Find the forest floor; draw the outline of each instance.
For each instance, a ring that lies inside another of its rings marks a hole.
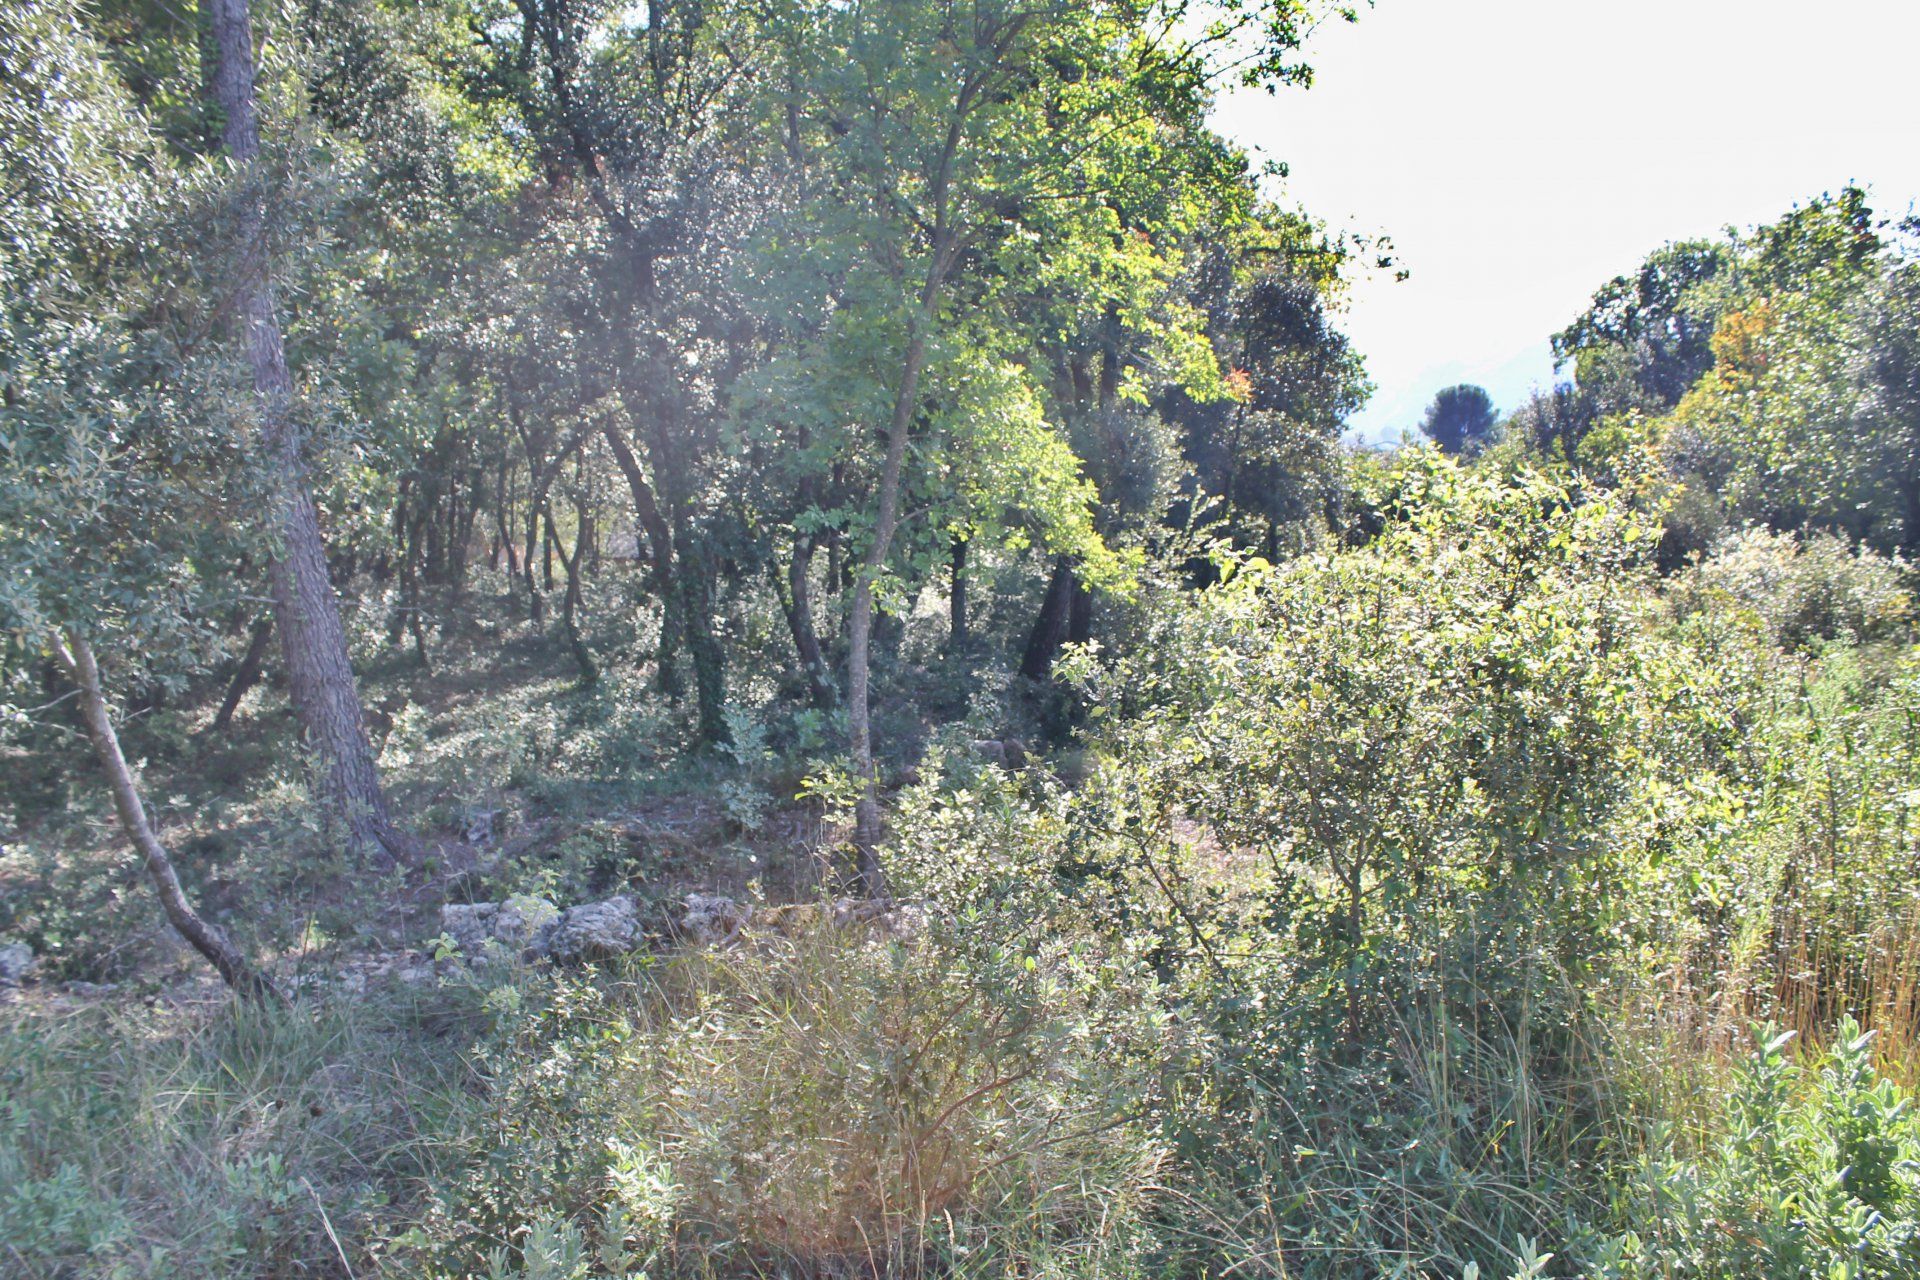
[[[443,905],[534,894],[562,906],[624,894],[655,920],[694,891],[773,905],[816,899],[833,878],[836,852],[846,835],[813,800],[798,798],[800,777],[755,743],[762,759],[684,752],[686,711],[651,689],[651,666],[610,667],[595,686],[581,688],[562,644],[519,623],[480,618],[446,629],[426,666],[403,650],[379,650],[363,667],[362,689],[391,802],[430,852],[418,866],[383,875],[342,863],[312,823],[284,691],[263,680],[224,731],[211,726],[220,688],[136,711],[124,730],[158,826],[203,910],[239,936],[282,981],[324,985],[324,975],[432,950]],[[82,753],[21,752],[3,761],[17,816],[0,856],[0,930],[35,945],[38,981],[0,995],[13,1004],[127,999],[196,1004],[221,999],[216,981],[165,925]]]

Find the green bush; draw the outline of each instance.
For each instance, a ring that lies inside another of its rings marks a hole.
[[[1914,620],[1914,602],[1907,585],[1907,568],[1897,561],[1863,548],[1855,548],[1833,534],[1815,534],[1802,538],[1751,527],[1723,539],[1705,559],[1678,576],[1671,591],[1681,608],[1690,611],[1730,607],[1752,611],[1777,643],[1795,649],[1822,641],[1865,642],[1901,635]]]
[[[1609,1280],[1897,1280],[1920,1274],[1920,1124],[1913,1115],[1911,1095],[1877,1073],[1872,1060],[1873,1036],[1848,1019],[1839,1026],[1833,1047],[1812,1066],[1787,1056],[1791,1033],[1759,1032],[1755,1052],[1738,1071],[1714,1130],[1696,1143],[1669,1126],[1657,1133],[1652,1154],[1629,1187],[1619,1212],[1634,1228],[1593,1248],[1589,1274]]]

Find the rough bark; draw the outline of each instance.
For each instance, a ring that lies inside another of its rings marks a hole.
[[[307,483],[301,437],[292,413],[293,392],[274,295],[266,267],[263,208],[256,192],[241,202],[239,234],[243,257],[235,296],[262,416],[263,443],[275,470],[278,554],[268,565],[292,703],[319,764],[321,808],[356,856],[384,866],[407,851],[407,844],[394,827],[372,753],[339,610],[327,569],[318,511]],[[247,0],[208,0],[217,57],[213,85],[216,102],[225,115],[224,146],[237,165],[249,166],[260,150],[254,88],[255,66]]]
[[[151,827],[133,773],[120,747],[103,694],[95,655],[85,639],[71,632],[55,648],[57,658],[78,687],[82,712],[94,750],[106,772],[120,824],[144,863],[165,914],[175,931],[214,966],[231,988],[246,998],[266,1002],[282,1002],[285,998],[267,977],[254,969],[218,926],[202,918],[188,899],[169,855]]]

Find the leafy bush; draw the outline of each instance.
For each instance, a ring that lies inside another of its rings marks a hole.
[[[1914,618],[1914,602],[1905,584],[1906,572],[1901,563],[1863,548],[1855,549],[1835,534],[1815,534],[1803,538],[1751,527],[1726,538],[1698,565],[1680,576],[1673,591],[1682,608],[1693,611],[1730,605],[1754,611],[1777,643],[1796,648],[1832,639],[1855,643],[1897,636]]]
[[[1791,1033],[1761,1032],[1752,1057],[1737,1071],[1715,1130],[1697,1149],[1671,1127],[1663,1130],[1620,1209],[1636,1229],[1608,1239],[1593,1250],[1592,1275],[1626,1280],[1812,1280],[1839,1276],[1852,1280],[1894,1280],[1920,1273],[1920,1124],[1913,1115],[1911,1095],[1877,1074],[1872,1061],[1872,1036],[1847,1019],[1816,1069],[1787,1056]]]

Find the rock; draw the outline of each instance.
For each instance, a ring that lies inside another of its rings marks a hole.
[[[518,894],[500,903],[457,904],[441,908],[442,931],[452,939],[462,959],[471,964],[543,958],[565,963],[604,959],[634,950],[644,943],[644,934],[635,902],[624,895],[558,910],[548,899]]]
[[[451,940],[462,955],[471,958],[478,958],[492,935],[492,921],[498,910],[498,903],[448,904],[441,908],[442,934]]]
[[[970,747],[975,754],[990,762],[1004,767],[1007,763],[1007,753],[1005,743],[996,739],[977,739],[970,742]]]
[[[1025,743],[1021,739],[1009,737],[1002,739],[980,739],[970,740],[969,747],[975,755],[989,762],[1005,768],[1016,770],[1025,768],[1029,761],[1029,753]]]
[[[0,987],[13,987],[21,985],[31,976],[37,965],[37,959],[31,948],[21,942],[0,946]]]
[[[473,963],[516,959],[539,950],[539,944],[560,918],[560,912],[549,900],[531,895],[515,895],[501,903],[451,904],[441,907],[442,931],[453,940],[462,957]]]
[[[497,809],[480,809],[472,811],[463,831],[463,837],[466,843],[473,846],[480,846],[491,842],[494,838],[496,820],[502,811]]]
[[[603,959],[629,952],[641,945],[643,935],[635,904],[631,898],[617,896],[603,901],[577,905],[564,911],[539,944],[539,949],[554,961],[564,963]]]
[[[736,900],[720,895],[696,893],[688,893],[685,899],[685,910],[678,923],[678,931],[688,939],[702,944],[711,945],[732,940],[750,920],[750,912]]]

